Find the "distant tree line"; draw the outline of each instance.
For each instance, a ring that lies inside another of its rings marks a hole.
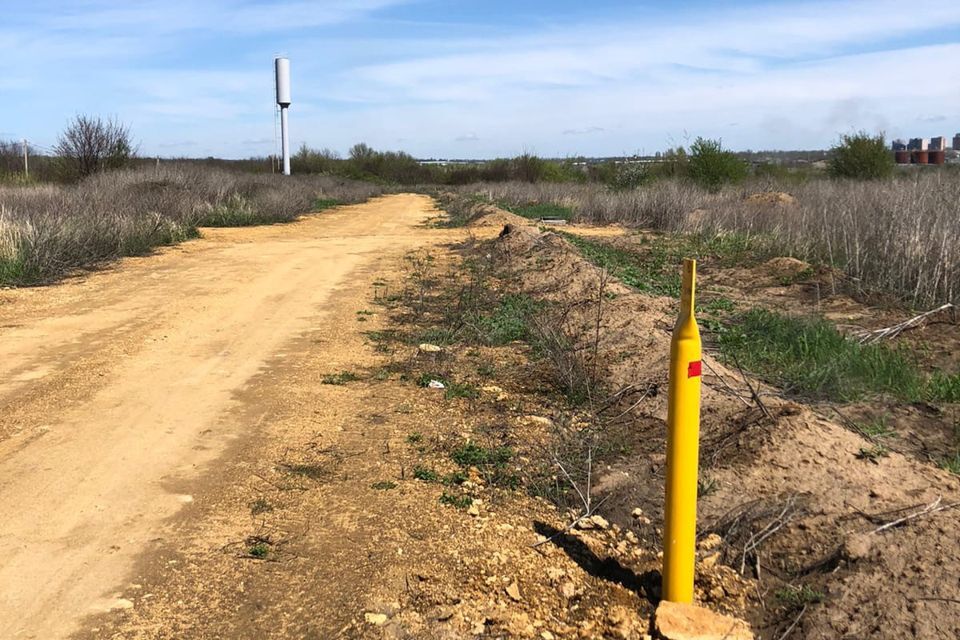
[[[754,152],[734,153],[723,148],[721,141],[698,137],[687,149],[680,145],[658,154],[652,159],[627,158],[597,162],[581,158],[549,160],[527,153],[514,157],[467,163],[423,163],[404,151],[378,151],[364,143],[355,144],[345,158],[328,149],[315,150],[304,144],[292,158],[292,172],[302,174],[323,174],[390,184],[411,185],[461,185],[482,182],[589,182],[602,183],[615,190],[633,189],[660,179],[688,180],[710,190],[741,182],[749,175],[802,180],[814,174],[809,164],[815,158],[828,158],[828,172],[834,177],[852,179],[881,179],[893,174],[894,164],[883,136],[860,132],[843,136],[829,152]],[[38,180],[76,181],[92,174],[150,161],[137,157],[137,148],[129,127],[118,120],[78,115],[67,124],[49,155],[31,156],[31,178]],[[21,143],[0,141],[0,181],[9,181],[21,175],[23,168]],[[180,159],[206,165],[258,173],[275,171],[274,158],[254,158],[247,160],[206,159]],[[798,160],[803,164],[792,166]]]

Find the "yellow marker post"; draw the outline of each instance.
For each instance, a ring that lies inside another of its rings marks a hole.
[[[701,389],[701,339],[694,315],[696,260],[686,259],[683,265],[683,277],[680,314],[673,332],[669,380],[664,547],[662,582],[662,599],[673,602],[691,603],[693,598],[696,540],[696,514],[698,478],[699,432]]]

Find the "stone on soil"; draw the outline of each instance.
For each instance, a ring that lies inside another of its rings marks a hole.
[[[665,640],[754,640],[754,636],[747,622],[728,616],[722,615],[696,605],[663,601],[657,608],[655,616],[656,631]]]

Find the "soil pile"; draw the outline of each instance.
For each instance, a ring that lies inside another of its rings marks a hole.
[[[703,414],[701,428],[701,495],[699,519],[701,535],[720,535],[720,561],[739,574],[759,581],[749,600],[750,620],[760,629],[781,631],[799,618],[800,637],[943,638],[960,637],[960,616],[956,615],[960,591],[960,511],[954,508],[933,509],[960,503],[960,479],[943,470],[878,446],[810,408],[784,398],[748,376],[725,367],[708,353],[704,357]],[[676,311],[676,300],[636,293],[615,282],[603,283],[603,276],[561,237],[529,228],[513,228],[498,241],[528,293],[563,307],[565,330],[578,351],[596,355],[590,362],[619,401],[608,417],[626,412],[632,432],[631,453],[609,467],[595,485],[595,500],[605,499],[603,514],[621,526],[629,522],[631,511],[638,503],[655,523],[662,520],[663,463],[665,458],[666,376],[671,330]],[[697,595],[703,601],[726,596],[725,590],[700,586]],[[905,516],[909,519],[895,526],[880,528]]]
[[[473,215],[469,225],[471,227],[503,227],[507,225],[522,226],[533,224],[530,220],[495,206],[487,204],[475,206]]]

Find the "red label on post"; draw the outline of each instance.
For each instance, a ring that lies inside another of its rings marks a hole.
[[[699,377],[701,376],[702,368],[702,362],[700,361],[689,362],[688,369],[688,378]]]

